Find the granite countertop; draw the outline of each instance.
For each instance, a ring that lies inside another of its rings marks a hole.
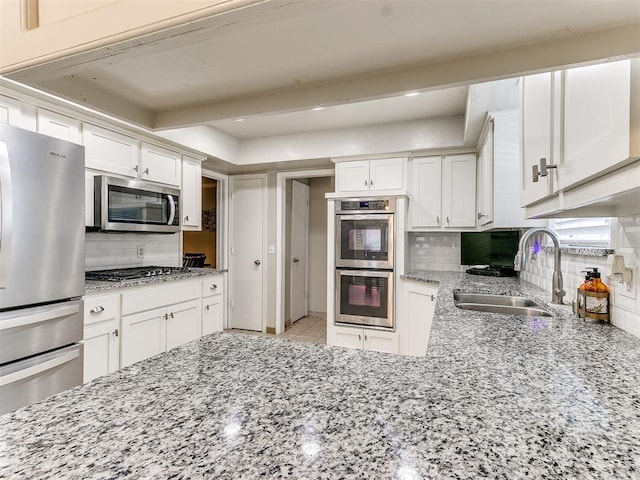
[[[145,278],[126,280],[115,282],[105,281],[85,280],[85,294],[101,293],[119,289],[132,287],[153,285],[180,280],[189,279],[222,274],[228,270],[220,270],[209,268],[199,268],[189,267],[189,272],[179,273]]]
[[[445,272],[409,272],[405,278],[438,283],[439,290],[427,357],[416,358],[293,342],[277,338],[215,333],[0,418],[0,478],[252,479],[257,478],[328,479],[639,479],[640,473],[640,340],[610,325],[573,319],[563,307],[557,317],[547,318],[501,315],[461,310],[453,306],[452,292],[458,289],[469,292],[521,293],[545,300],[545,293],[516,279],[500,279]]]

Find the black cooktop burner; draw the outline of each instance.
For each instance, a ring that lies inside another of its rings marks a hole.
[[[136,279],[183,273],[187,273],[191,271],[189,268],[179,267],[153,266],[147,267],[137,267],[116,269],[84,272],[86,280],[94,280],[116,282],[125,280]]]

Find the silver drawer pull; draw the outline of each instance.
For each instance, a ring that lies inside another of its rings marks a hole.
[[[212,284],[210,287],[210,289],[214,290],[218,288],[218,286],[216,284]]]
[[[106,309],[102,306],[97,306],[90,309],[89,312],[93,314],[101,313]]]

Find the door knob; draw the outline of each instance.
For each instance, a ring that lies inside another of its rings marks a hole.
[[[259,266],[261,263],[262,262],[258,259],[254,261],[254,264],[257,266]]]
[[[297,258],[293,258],[293,263],[299,263],[300,261],[301,260]]]

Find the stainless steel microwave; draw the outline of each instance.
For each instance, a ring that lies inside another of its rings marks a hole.
[[[95,227],[103,231],[161,233],[171,233],[180,231],[180,192],[177,188],[136,180],[119,178],[101,175],[94,178],[94,213]]]

